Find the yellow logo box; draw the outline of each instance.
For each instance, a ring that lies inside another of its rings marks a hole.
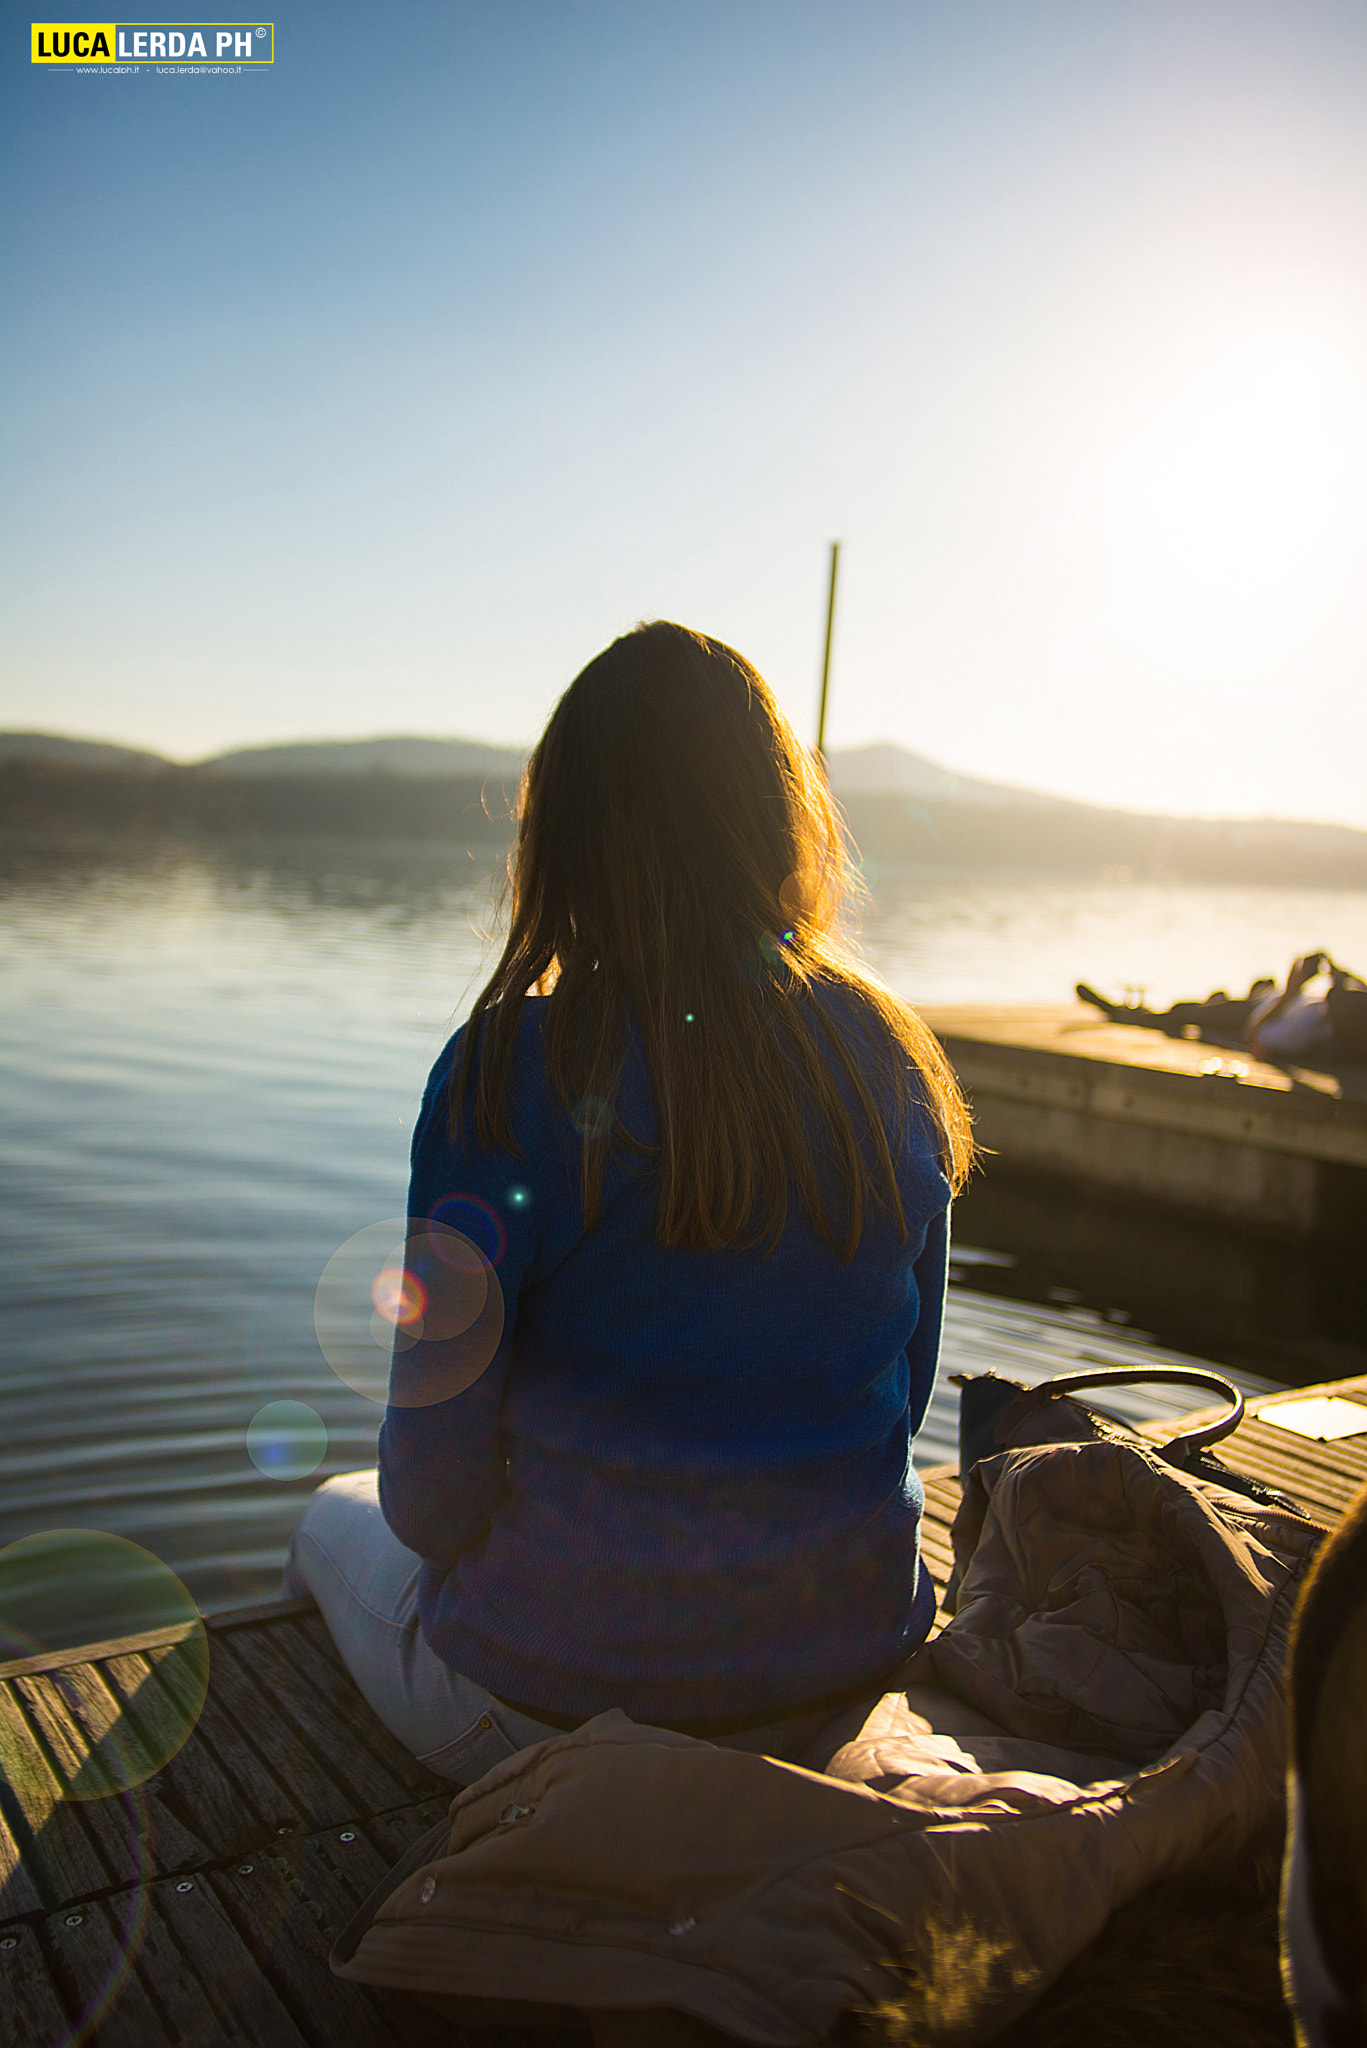
[[[108,23],[83,21],[79,22],[36,22],[31,24],[31,62],[45,64],[79,63],[226,64],[273,62],[273,23],[249,22]]]
[[[31,61],[44,63],[67,62],[116,61],[117,41],[117,24],[81,22],[77,23],[33,23],[31,29]]]

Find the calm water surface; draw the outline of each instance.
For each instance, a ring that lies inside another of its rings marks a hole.
[[[380,1411],[333,1375],[314,1336],[313,1297],[324,1264],[351,1235],[404,1209],[408,1135],[429,1065],[478,982],[493,918],[483,864],[439,849],[307,844],[111,855],[0,846],[0,1060],[5,1086],[0,1189],[5,1265],[0,1390],[0,1545],[54,1526],[98,1529],[138,1541],[174,1568],[206,1609],[273,1592],[288,1535],[310,1490],[324,1475],[372,1461]],[[919,1001],[1066,1000],[1079,976],[1109,987],[1144,985],[1154,1003],[1283,970],[1293,953],[1320,946],[1359,968],[1367,961],[1367,893],[1029,881],[871,871],[863,944],[892,986]],[[1125,1302],[1079,1301],[1042,1306],[973,1290],[986,1259],[999,1283],[1009,1247],[959,1247],[941,1374],[990,1366],[1029,1381],[1088,1360],[1115,1365],[1172,1359],[1127,1325]],[[275,1401],[303,1403],[321,1420],[316,1471],[288,1476],[299,1446],[257,1419]],[[941,1386],[919,1449],[924,1464],[953,1454],[954,1391]],[[1163,1403],[1138,1396],[1129,1413],[1161,1413]]]

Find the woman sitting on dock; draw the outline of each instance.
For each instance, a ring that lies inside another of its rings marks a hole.
[[[760,675],[729,647],[659,621],[622,636],[586,667],[559,702],[523,779],[507,944],[492,977],[432,1071],[413,1140],[409,1264],[427,1300],[442,1286],[443,1224],[483,1229],[488,1299],[472,1333],[443,1337],[440,1313],[399,1328],[378,1471],[334,1478],[315,1494],[291,1549],[287,1589],[312,1592],[359,1687],[400,1739],[441,1776],[469,1783],[507,1755],[607,1709],[767,1753],[797,1756],[838,1709],[879,1692],[929,1630],[935,1600],[917,1553],[922,1494],[910,1451],[935,1379],[946,1275],[948,1204],[972,1154],[965,1105],[935,1041],[913,1013],[854,960],[836,935],[846,856],[829,793]]]

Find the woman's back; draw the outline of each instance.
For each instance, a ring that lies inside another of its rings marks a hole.
[[[505,1324],[496,1354],[464,1394],[434,1406],[390,1408],[381,1442],[382,1503],[395,1534],[426,1559],[419,1601],[425,1636],[439,1655],[501,1697],[547,1713],[578,1718],[617,1704],[639,1719],[674,1722],[782,1710],[884,1673],[921,1639],[930,1619],[928,1582],[917,1583],[916,1538],[922,1499],[909,1454],[933,1384],[944,1292],[949,1189],[931,1114],[882,1103],[903,1217],[870,1204],[853,1259],[831,1244],[792,1190],[777,1243],[704,1250],[658,1242],[659,1114],[641,1033],[632,1029],[610,1116],[632,1142],[607,1144],[606,1104],[593,1106],[605,1147],[595,1223],[584,1229],[583,1133],[548,1078],[546,998],[524,1003],[506,1078],[511,1145],[481,1145],[468,1118],[453,1136],[445,1092],[459,1037],[436,1065],[416,1135],[410,1214],[453,1222],[491,1216]],[[856,991],[818,980],[790,993],[859,1057],[881,1033]],[[401,1362],[414,1377],[441,1365],[441,1339],[419,1341]]]

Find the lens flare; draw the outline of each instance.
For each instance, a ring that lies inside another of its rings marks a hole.
[[[377,1314],[390,1325],[403,1327],[422,1322],[427,1304],[426,1291],[418,1280],[403,1265],[391,1265],[381,1269],[371,1285],[371,1299]]]
[[[316,1290],[314,1319],[319,1345],[331,1368],[345,1384],[372,1401],[407,1406],[430,1405],[463,1390],[487,1368],[503,1336],[504,1298],[491,1262],[478,1242],[436,1219],[397,1219],[372,1225],[351,1238],[328,1260]]]
[[[424,1335],[424,1322],[420,1316],[412,1321],[399,1324],[391,1324],[387,1317],[377,1311],[372,1314],[370,1321],[371,1336],[377,1349],[386,1354],[406,1351]]]
[[[453,1397],[471,1386],[489,1366],[502,1339],[505,1317],[504,1296],[495,1270],[478,1243],[462,1233],[435,1221],[410,1222],[405,1263],[426,1289],[423,1341],[402,1352],[396,1347],[388,1398],[394,1406],[428,1406]]]
[[[24,1537],[0,1550],[0,1652],[6,1662],[88,1645],[105,1647],[106,1655],[92,1663],[14,1675],[11,1682],[43,1736],[63,1798],[89,1801],[127,1792],[155,1774],[179,1750],[197,1723],[208,1686],[208,1638],[197,1606],[180,1579],[156,1557],[127,1539],[92,1530],[64,1529]],[[22,1724],[0,1719],[0,1772],[25,1801],[52,1783]],[[140,1648],[112,1653],[107,1646],[130,1635],[145,1638]]]
[[[247,1429],[247,1450],[253,1464],[269,1479],[288,1480],[304,1477],[316,1471],[326,1457],[329,1440],[326,1426],[316,1410],[304,1402],[280,1400],[265,1404],[255,1414]]]
[[[506,1251],[507,1243],[506,1229],[495,1207],[485,1199],[470,1193],[451,1192],[432,1206],[432,1220],[456,1231],[476,1244],[491,1265],[498,1267]],[[510,1206],[522,1206],[513,1200],[513,1189],[507,1193]]]

